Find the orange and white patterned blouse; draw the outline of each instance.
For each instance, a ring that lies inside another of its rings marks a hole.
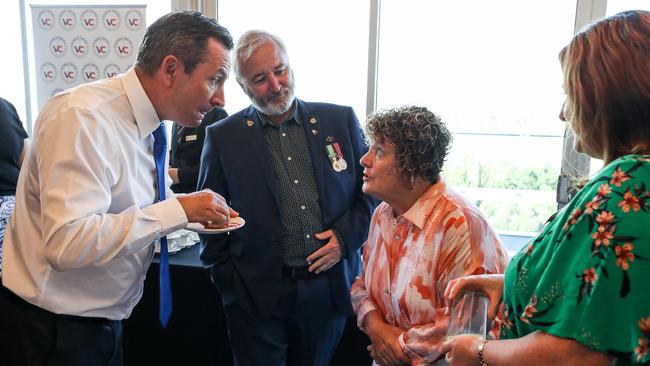
[[[385,323],[404,329],[400,339],[403,351],[410,359],[412,365],[429,365],[440,356],[436,346],[444,341],[448,318],[444,314],[444,309],[447,305],[443,295],[447,283],[455,278],[473,274],[494,273],[503,273],[508,260],[507,255],[498,238],[480,212],[473,204],[451,189],[441,179],[425,192],[407,212],[396,218],[393,209],[385,202],[377,207],[371,221],[368,239],[363,251],[364,269],[351,288],[352,301],[359,327],[363,329],[364,318],[372,309],[382,313]]]

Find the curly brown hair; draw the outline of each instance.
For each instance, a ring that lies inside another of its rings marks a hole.
[[[433,183],[437,182],[452,141],[452,136],[439,116],[422,106],[405,106],[397,108],[384,110],[368,116],[363,129],[370,141],[387,141],[395,145],[396,160],[399,168],[409,181],[413,182],[415,178],[421,177]]]

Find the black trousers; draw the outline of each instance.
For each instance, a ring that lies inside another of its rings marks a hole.
[[[332,298],[327,277],[322,275],[307,279],[284,278],[281,299],[269,318],[264,318],[247,312],[235,302],[224,304],[227,321],[235,366],[256,366],[260,365],[271,366],[328,366],[340,340],[348,317],[337,310]]]
[[[0,284],[0,357],[3,366],[101,366],[122,366],[122,322],[99,318],[92,318],[55,314],[33,305],[27,302]]]

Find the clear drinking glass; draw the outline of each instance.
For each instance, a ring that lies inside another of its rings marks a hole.
[[[452,304],[450,317],[447,334],[447,338],[463,334],[474,335],[482,339],[486,338],[487,319],[488,299],[483,293],[477,292],[466,292],[455,299]]]

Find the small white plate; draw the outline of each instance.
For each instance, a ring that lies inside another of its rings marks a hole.
[[[205,228],[201,223],[190,223],[186,226],[186,230],[194,231],[201,234],[218,234],[227,232],[239,229],[245,225],[245,220],[240,217],[235,217],[230,219],[227,226],[222,228],[212,229]]]

